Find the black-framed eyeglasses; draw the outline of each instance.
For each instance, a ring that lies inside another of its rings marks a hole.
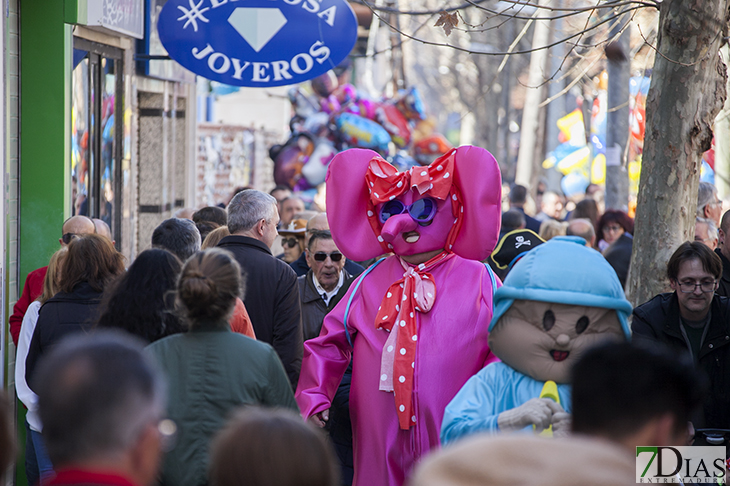
[[[314,255],[314,259],[319,262],[324,262],[327,258],[329,256],[333,262],[338,262],[342,260],[343,254],[339,252],[333,252],[329,253],[323,252],[315,252]]]
[[[617,232],[623,230],[623,227],[619,225],[610,225],[604,227],[603,230],[604,233]]]
[[[693,293],[698,285],[703,293],[708,293],[716,291],[717,281],[715,280],[702,280],[701,282],[691,281],[686,281],[678,282],[678,285],[682,293]]]
[[[282,242],[282,246],[288,246],[292,248],[296,247],[298,244],[298,239],[295,237],[292,237],[288,238],[283,238]]]
[[[66,233],[62,235],[62,242],[67,245],[75,238],[79,236],[78,235],[73,233]]]

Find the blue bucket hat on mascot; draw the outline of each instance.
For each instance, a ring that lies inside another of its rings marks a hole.
[[[494,293],[494,314],[488,331],[491,331],[504,313],[510,308],[514,300],[527,300],[610,309],[615,309],[623,330],[628,340],[631,336],[627,320],[633,309],[632,305],[626,300],[623,289],[614,270],[600,253],[585,246],[585,239],[568,235],[554,238],[530,251],[516,263],[504,281],[504,285]]]

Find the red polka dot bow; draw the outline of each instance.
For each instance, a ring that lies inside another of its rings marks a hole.
[[[394,199],[412,188],[417,189],[420,195],[427,195],[436,199],[445,200],[448,196],[453,181],[454,169],[455,149],[435,161],[431,165],[426,167],[416,166],[404,172],[399,172],[395,167],[379,157],[373,157],[366,173],[366,179],[372,204],[376,205]]]
[[[400,429],[407,430],[416,423],[412,401],[413,383],[416,355],[416,345],[418,337],[417,313],[429,313],[436,297],[436,287],[432,275],[428,272],[436,266],[453,257],[453,253],[443,252],[415,268],[400,260],[405,271],[402,278],[390,286],[382,302],[376,317],[376,328],[388,331],[389,335],[384,346],[381,357],[380,391],[394,392],[395,402]]]

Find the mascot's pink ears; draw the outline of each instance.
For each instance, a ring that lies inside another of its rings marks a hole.
[[[497,161],[487,150],[472,146],[462,146],[457,149],[455,159],[455,184],[460,190],[463,203],[464,216],[461,229],[454,243],[453,252],[466,259],[483,260],[488,257],[496,245],[500,229],[501,213],[501,175]],[[369,196],[366,185],[365,176],[371,158],[379,156],[375,151],[360,149],[350,149],[336,155],[330,165],[327,176],[326,199],[328,222],[337,247],[349,258],[360,261],[376,257],[384,252],[367,218]]]

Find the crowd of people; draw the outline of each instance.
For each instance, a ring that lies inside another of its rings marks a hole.
[[[327,213],[311,209],[286,187],[278,186],[268,193],[248,188],[234,195],[225,209],[205,206],[185,218],[168,218],[154,230],[149,247],[129,262],[117,251],[105,222],[74,215],[61,228],[60,246],[46,266],[30,273],[10,319],[10,331],[17,348],[15,375],[17,395],[26,408],[25,472],[30,485],[315,486],[518,484],[634,484],[635,446],[705,443],[709,429],[730,429],[730,239],[730,211],[724,214],[714,185],[700,184],[694,241],[682,243],[667,263],[667,280],[672,290],[632,309],[623,296],[631,258],[634,224],[627,212],[604,208],[600,187],[589,186],[584,197],[567,201],[555,192],[541,191],[534,201],[525,186],[515,185],[484,214],[472,206],[479,197],[470,194],[463,157],[453,169],[441,158],[432,164],[429,193],[415,183],[401,191],[377,195],[379,178],[394,186],[401,176],[369,159],[362,162],[362,187],[328,191]],[[578,242],[588,261],[605,266],[591,289],[527,288],[530,272],[541,260],[536,248],[559,249]],[[534,382],[536,394],[487,412],[480,376],[497,364]],[[537,372],[505,343],[515,339],[536,339],[553,338],[549,352],[556,363],[576,351],[559,374]],[[0,422],[0,466],[7,467],[16,447]],[[591,294],[596,298],[566,301],[544,297],[547,291]],[[532,428],[556,435],[548,441],[531,434],[493,434]],[[500,233],[496,224],[475,226],[475,216],[502,218]],[[443,320],[456,323],[461,331],[431,331]],[[448,169],[461,176],[459,190],[435,183],[450,184]],[[551,381],[558,382],[551,400],[539,391]],[[342,177],[358,171],[353,164],[342,169]]]

